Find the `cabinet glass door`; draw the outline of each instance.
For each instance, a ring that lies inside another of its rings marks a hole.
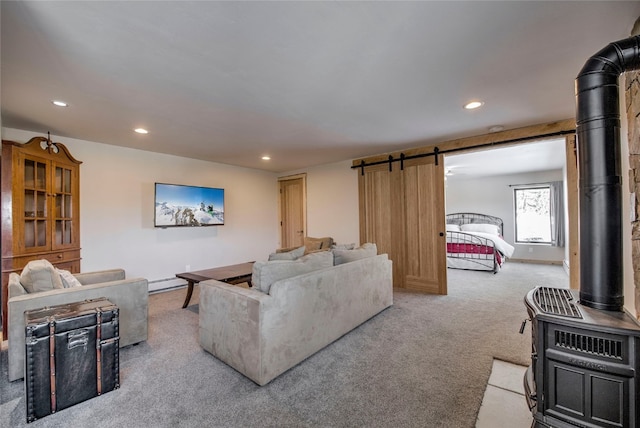
[[[24,159],[24,244],[25,248],[45,247],[47,244],[47,190],[46,186],[47,164],[36,160],[28,159]]]
[[[63,246],[72,244],[74,238],[72,228],[74,219],[73,214],[72,192],[73,186],[74,175],[72,170],[63,166],[55,166],[54,186],[55,202],[55,211],[54,220],[55,224],[54,243],[55,246]]]

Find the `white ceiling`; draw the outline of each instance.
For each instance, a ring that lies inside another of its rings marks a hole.
[[[445,157],[445,172],[448,180],[469,179],[480,177],[493,176],[564,169],[565,161],[565,140],[562,138],[538,142],[534,142],[507,147],[498,148],[459,154],[450,154]]]
[[[279,172],[482,134],[494,124],[512,128],[574,117],[574,78],[588,58],[610,42],[628,37],[640,12],[640,2],[515,1],[389,2],[233,2],[139,1],[25,2],[1,1],[1,84],[2,126],[62,136]],[[461,106],[475,97],[486,103],[479,111],[464,111]],[[63,99],[71,104],[65,109],[52,107],[51,99]],[[141,126],[150,129],[147,136],[135,135],[131,129]],[[271,162],[259,160],[262,154],[270,154]]]

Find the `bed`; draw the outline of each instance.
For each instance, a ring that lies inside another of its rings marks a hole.
[[[507,259],[513,255],[514,248],[502,238],[503,232],[503,222],[500,218],[488,215],[475,213],[455,213],[446,215],[447,255],[447,268],[489,271],[497,274]]]

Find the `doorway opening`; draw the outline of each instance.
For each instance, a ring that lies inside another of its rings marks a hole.
[[[297,175],[282,177],[278,178],[279,192],[279,212],[280,234],[280,248],[300,247],[303,243],[307,228],[306,193],[306,174],[297,174]]]
[[[570,257],[569,234],[574,208],[577,220],[577,203],[570,207],[569,203],[573,195],[573,185],[577,194],[576,178],[572,172],[571,165],[567,165],[567,158],[570,154],[575,156],[574,150],[568,150],[573,143],[574,136],[522,143],[512,146],[478,150],[446,155],[444,160],[445,170],[445,205],[447,214],[460,213],[474,213],[498,217],[503,221],[503,229],[500,237],[513,247],[513,254],[507,258],[520,261],[564,265],[568,271]],[[559,182],[561,195],[559,211],[562,215],[560,229],[562,247],[550,239],[554,232],[549,230],[549,239],[518,241],[516,233],[522,234],[524,225],[520,224],[526,217],[522,213],[528,212],[524,207],[518,218],[518,192],[514,189],[546,188],[557,187]]]

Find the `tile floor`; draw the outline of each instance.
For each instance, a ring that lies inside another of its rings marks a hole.
[[[477,419],[476,428],[531,428],[532,417],[527,405],[524,393],[523,379],[526,367],[494,359],[492,370]]]

